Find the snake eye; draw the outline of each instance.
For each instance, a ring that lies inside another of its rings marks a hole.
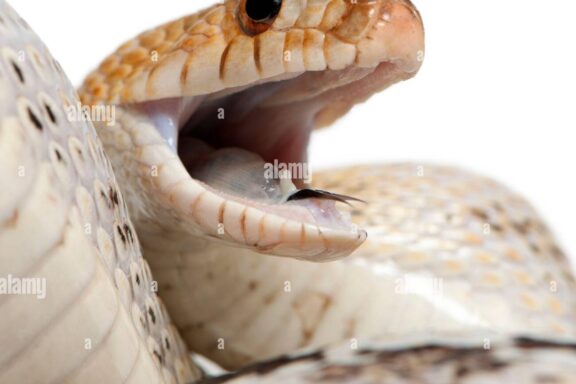
[[[269,28],[279,13],[282,5],[282,0],[241,0],[240,17],[241,23],[245,32],[251,35],[255,35],[264,32],[269,29]]]
[[[253,21],[258,23],[265,22],[275,18],[278,14],[281,8],[282,0],[246,0],[245,5],[245,10],[248,17]]]

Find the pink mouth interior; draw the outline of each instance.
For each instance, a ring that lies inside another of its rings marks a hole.
[[[286,191],[281,188],[278,180],[269,180],[264,177],[265,164],[299,164],[306,167],[308,145],[318,114],[327,108],[340,106],[344,113],[354,104],[397,81],[399,77],[397,67],[389,63],[383,63],[375,68],[338,71],[308,72],[288,80],[265,83],[224,95],[216,94],[155,101],[139,104],[134,107],[146,113],[169,144],[175,149],[192,178],[205,184],[207,188],[230,200],[234,200],[301,221],[311,222],[332,227],[350,227],[349,219],[337,210],[334,201],[317,198],[308,198],[296,201],[286,201]],[[298,189],[308,187],[301,175],[292,174],[292,181]]]
[[[218,100],[210,101],[200,106],[191,120],[183,126],[180,132],[180,144],[178,150],[181,157],[185,158],[188,150],[186,143],[187,138],[199,139],[214,148],[223,148],[236,147],[258,154],[265,162],[296,163],[306,162],[307,158],[307,149],[311,133],[314,126],[314,109],[312,105],[302,109],[295,105],[267,108],[259,108],[257,101],[262,100],[279,84],[272,83],[254,87],[249,90]]]

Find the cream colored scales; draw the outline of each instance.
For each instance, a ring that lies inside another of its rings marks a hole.
[[[495,375],[522,374],[531,379],[545,375],[569,381],[575,372],[572,347],[558,347],[559,338],[574,336],[573,278],[565,257],[536,213],[523,199],[491,180],[455,169],[405,164],[356,167],[314,175],[315,188],[365,199],[369,204],[352,203],[352,208],[328,198],[289,199],[294,187],[261,177],[255,169],[272,161],[303,163],[311,129],[329,124],[374,93],[417,73],[424,51],[422,20],[408,1],[276,1],[254,10],[249,1],[230,1],[147,32],[120,47],[88,77],[79,94],[87,106],[115,106],[115,121],[95,121],[98,139],[90,123],[67,117],[77,98],[58,65],[21,19],[1,1],[0,132],[0,277],[37,278],[46,283],[46,299],[24,294],[0,295],[0,382],[190,382],[201,377],[188,358],[188,351],[202,353],[228,369],[311,347],[329,349],[270,372],[272,382],[299,382],[343,379],[369,383],[407,366],[412,374],[397,382],[411,382],[421,375],[441,379],[429,373],[465,365],[466,371],[453,379],[463,383],[504,360],[511,371],[500,370]],[[523,344],[507,341],[516,334],[544,338],[552,343]],[[376,344],[378,352],[359,358],[356,351]],[[432,338],[439,347],[422,352],[417,346]],[[237,380],[266,380],[265,374],[254,374]],[[390,349],[396,360],[379,360]],[[461,350],[477,345],[468,359]],[[446,352],[452,359],[428,358]],[[483,350],[487,338],[495,347]]]

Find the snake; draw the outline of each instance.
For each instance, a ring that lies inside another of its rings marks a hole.
[[[119,47],[75,89],[39,37],[5,0],[0,3],[0,383],[521,383],[576,383],[576,288],[570,262],[539,214],[526,199],[493,179],[451,166],[406,163],[360,165],[308,174],[307,149],[313,129],[328,126],[374,94],[416,75],[424,60],[424,29],[421,15],[409,0],[230,0],[144,32]]]

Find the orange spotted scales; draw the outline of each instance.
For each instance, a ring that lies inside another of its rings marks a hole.
[[[195,352],[230,370],[257,363],[257,368],[206,382],[306,382],[489,383],[517,379],[523,382],[573,382],[576,374],[574,350],[574,280],[566,258],[533,208],[521,197],[492,180],[449,167],[403,164],[359,166],[314,175],[313,184],[295,174],[270,180],[261,175],[266,164],[305,164],[308,140],[313,128],[328,125],[377,92],[414,75],[421,66],[424,49],[422,18],[408,0],[265,0],[231,0],[155,28],[122,45],[87,78],[79,93],[87,108],[83,110],[63,71],[29,27],[4,1],[0,1],[0,255],[0,383],[197,382],[204,375],[191,358]],[[11,291],[19,283],[36,283],[34,295]],[[366,201],[341,204],[336,196],[354,196]],[[261,364],[264,359],[289,356]],[[86,110],[95,125],[83,117]]]

